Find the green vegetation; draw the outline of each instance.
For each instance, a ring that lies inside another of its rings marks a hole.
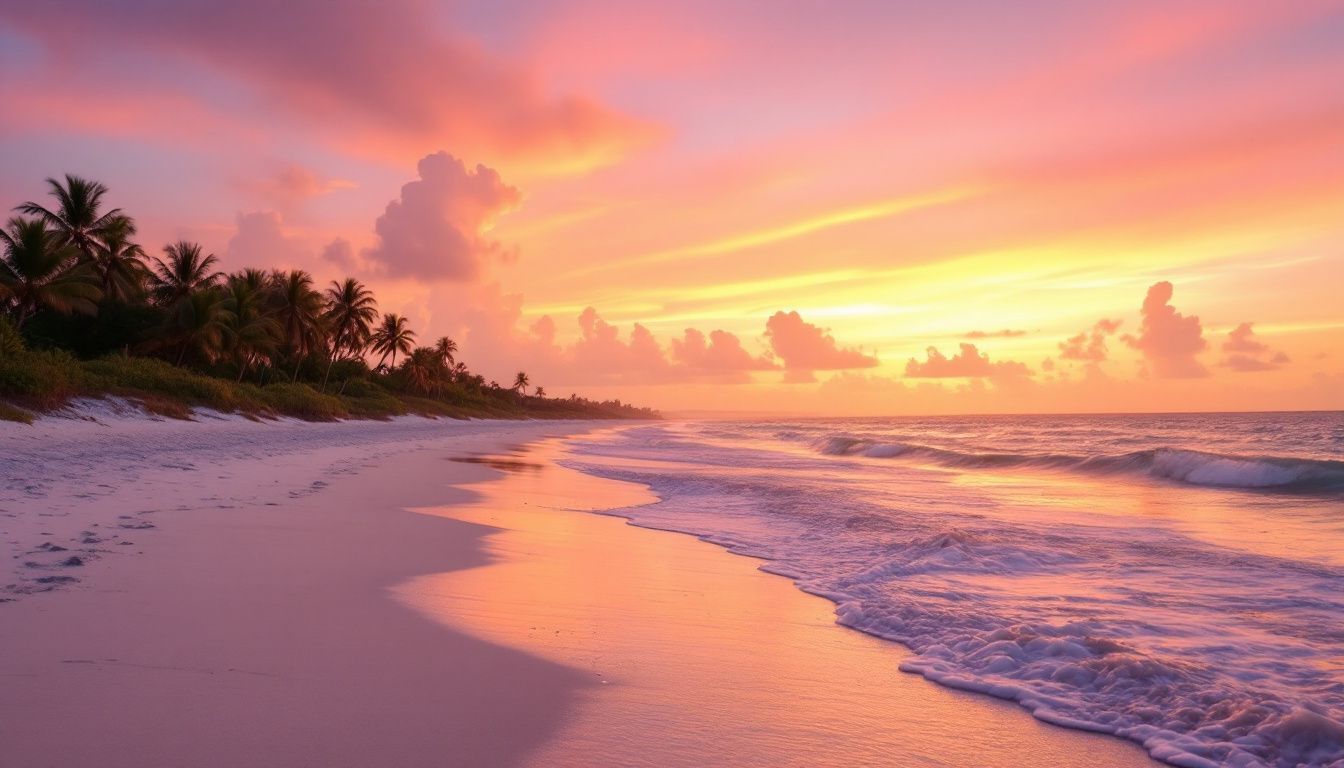
[[[409,414],[463,418],[649,418],[657,414],[616,401],[549,398],[520,371],[510,389],[485,380],[456,358],[457,344],[445,336],[430,346],[416,346],[416,335],[403,316],[379,313],[373,293],[353,277],[319,290],[308,272],[248,269],[228,274],[216,270],[218,259],[187,240],[170,244],[152,261],[133,240],[137,227],[120,209],[103,210],[104,185],[69,175],[47,181],[54,208],[30,201],[20,205],[0,234],[0,420],[31,422],[34,412],[58,408],[73,398],[114,396],[136,401],[152,412],[186,419],[197,406],[263,418],[285,415],[312,420],[388,417]]]

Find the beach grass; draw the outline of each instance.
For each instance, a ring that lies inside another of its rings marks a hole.
[[[35,417],[31,411],[16,407],[0,400],[0,421],[7,421],[16,422],[24,424],[32,424]]]

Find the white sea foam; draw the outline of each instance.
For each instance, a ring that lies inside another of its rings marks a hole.
[[[902,667],[945,685],[1013,700],[1046,722],[1108,733],[1140,743],[1156,758],[1182,766],[1344,766],[1344,546],[1339,526],[1341,421],[1328,416],[1193,418],[1151,422],[1122,419],[939,421],[647,426],[581,448],[580,469],[649,485],[663,502],[622,512],[639,524],[693,533],[742,553],[770,559],[764,568],[794,578],[803,589],[833,599],[841,624],[908,645],[915,653]],[[608,457],[643,459],[636,469]]]

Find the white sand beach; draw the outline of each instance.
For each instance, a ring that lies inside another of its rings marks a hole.
[[[97,406],[82,420],[42,419],[37,425],[0,427],[0,535],[7,553],[0,621],[0,764],[30,766],[330,766],[1035,764],[1148,765],[1142,749],[1116,740],[1044,725],[1009,704],[950,691],[898,670],[901,648],[834,625],[831,605],[755,568],[759,563],[682,535],[641,529],[585,511],[652,500],[641,487],[590,477],[553,464],[563,446],[554,437],[613,427],[603,423],[401,421],[324,424],[207,419],[194,422],[154,421]]]

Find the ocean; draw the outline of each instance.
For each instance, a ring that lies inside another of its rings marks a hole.
[[[1344,413],[1268,413],[1238,414],[1022,416],[666,422],[636,425],[575,442],[571,467],[596,475],[648,485],[660,502],[612,511],[641,526],[689,533],[764,562],[760,566],[834,602],[839,624],[906,645],[915,653],[901,667],[940,684],[1015,701],[1043,721],[1133,739],[1157,758],[1182,766],[1344,766]]]

